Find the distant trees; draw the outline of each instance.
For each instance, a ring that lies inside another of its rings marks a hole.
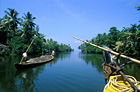
[[[26,13],[28,14],[23,14],[25,15],[21,17],[23,18],[18,18],[18,14],[19,14],[15,9],[10,9],[9,7],[7,11],[5,11],[5,16],[2,18],[0,18],[0,43],[4,44],[10,47],[8,52],[12,54],[20,54],[24,52],[28,47],[28,46],[33,39],[34,39],[34,41],[30,49],[29,49],[28,53],[33,53],[31,54],[38,53],[42,54],[46,53],[46,49],[50,49],[48,50],[56,49],[54,50],[62,52],[65,51],[70,51],[73,49],[70,46],[70,45],[61,44],[60,46],[57,42],[58,41],[53,41],[52,39],[48,40],[46,40],[44,35],[40,33],[39,32],[39,26],[34,23],[34,21],[36,18],[32,16],[33,15],[29,12]],[[46,43],[50,42],[49,43],[49,44]],[[63,45],[63,49],[62,47]]]
[[[54,49],[56,52],[66,52],[73,51],[73,50],[70,45],[62,44],[62,43],[60,44],[56,43],[58,42],[53,40],[53,39],[47,39],[46,44],[48,52],[49,51]]]
[[[91,41],[87,41],[93,43],[100,46],[107,46],[111,48],[115,48],[115,44],[119,39],[119,35],[120,31],[116,29],[118,28],[115,27],[111,27],[108,34],[104,33],[102,34],[98,34],[96,37],[91,39]],[[92,53],[102,53],[102,50],[92,46],[84,43],[84,45],[83,43],[80,47],[79,45],[79,50],[80,48],[83,52]]]
[[[87,41],[93,43],[100,46],[107,46],[112,49],[118,52],[123,53],[130,55],[140,55],[140,31],[139,26],[135,25],[137,24],[132,24],[130,28],[126,28],[124,27],[122,31],[117,30],[117,28],[115,27],[111,27],[108,34],[104,33],[103,34],[99,34],[94,38],[90,40],[92,41]],[[91,53],[102,53],[102,50],[101,50],[97,48],[84,43],[85,44],[80,45],[79,48],[80,49],[84,52]]]

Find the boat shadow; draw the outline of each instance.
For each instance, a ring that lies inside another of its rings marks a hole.
[[[16,77],[21,74],[28,71],[33,71],[33,69],[37,67],[42,66],[45,64],[52,62],[53,64],[53,60],[51,60],[51,61],[38,64],[34,65],[33,65],[19,69],[18,68],[15,74],[15,78]]]

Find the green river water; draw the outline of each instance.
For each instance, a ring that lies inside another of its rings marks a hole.
[[[68,53],[62,53],[55,55],[55,56],[54,60],[50,62],[37,67],[23,70],[16,70],[14,63],[19,63],[21,58],[21,56],[10,56],[0,57],[0,92],[102,92],[104,88],[105,84],[104,76],[102,66],[103,60],[103,56],[100,54],[84,54],[80,52],[72,52]],[[125,74],[133,75],[133,76],[137,78],[137,80],[140,80],[140,71],[139,73],[140,67],[136,64],[133,64],[123,67]],[[123,63],[124,62],[126,60],[122,59]]]

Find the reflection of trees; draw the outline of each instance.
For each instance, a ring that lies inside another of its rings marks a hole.
[[[71,52],[63,52],[65,53],[60,53],[55,55],[55,59],[61,58],[60,59],[62,60],[66,58],[70,58]]]
[[[36,91],[37,92],[38,91],[36,87],[35,89],[35,85],[34,81],[39,79],[37,79],[38,77],[38,75],[40,71],[40,69],[35,69],[37,68],[33,69],[28,69],[25,71],[21,73],[17,76],[18,80],[17,86],[17,90],[22,90],[24,92],[31,92]],[[43,67],[38,67],[41,68]]]
[[[16,70],[14,66],[14,62],[13,61],[19,58],[15,57],[9,57],[5,56],[4,58],[3,56],[3,60],[0,65],[0,80],[1,78],[0,85],[0,91],[5,92],[13,91],[16,90],[15,77],[14,72],[15,74],[15,70]]]
[[[19,80],[17,81],[20,82],[16,85],[19,85],[17,89],[20,90],[22,90],[24,92],[35,92],[33,91],[37,92],[39,90],[36,88],[35,81],[38,81],[39,74],[45,70],[45,66],[48,65],[48,66],[52,66],[53,62],[52,64],[52,61],[46,64],[40,65],[42,66],[36,66],[38,67],[23,70],[19,71],[19,75],[17,76]]]
[[[35,81],[39,80],[38,79],[38,75],[43,71],[44,71],[44,69],[46,65],[44,64],[40,66],[33,68],[17,71],[14,65],[15,62],[19,62],[21,58],[22,57],[14,56],[12,57],[8,56],[10,57],[6,57],[3,59],[4,60],[0,62],[0,80],[1,78],[0,85],[0,92],[20,92],[18,91],[25,92],[35,92],[33,91],[37,92],[38,91],[35,85]],[[47,65],[51,65],[51,62],[47,64]]]
[[[55,64],[58,60],[59,59],[61,59],[61,61],[66,58],[70,58],[71,52],[61,52],[63,53],[59,53],[55,54],[54,59],[55,60],[53,60],[47,64],[47,65],[51,66]]]
[[[87,64],[91,64],[94,68],[95,66],[99,72],[102,72],[104,70],[102,68],[103,58],[102,54],[84,54],[80,53],[79,56],[81,59],[82,57],[83,61],[84,59]],[[139,69],[140,71],[140,65],[134,63],[134,64],[125,65],[125,66],[121,68],[123,69],[125,74],[128,75],[134,76],[137,80],[140,80],[140,74]],[[121,58],[121,60],[120,58],[121,64],[125,62],[129,62],[127,61],[129,60]]]
[[[96,67],[99,72],[102,72],[103,70],[102,66],[103,60],[103,55],[101,54],[84,54],[80,53],[79,56],[81,58],[88,64],[90,64],[94,67]]]
[[[140,68],[138,64],[134,63],[132,64],[126,65],[123,67],[121,68],[123,69],[125,74],[128,75],[134,76],[136,79],[140,81],[140,71],[139,73]],[[129,60],[123,59],[121,59],[122,63],[127,62]]]
[[[17,86],[17,90],[22,90],[23,92],[27,91],[28,92],[32,92],[36,91],[37,92],[38,90],[35,85],[35,81],[39,80],[38,79],[39,72],[40,74],[43,70],[44,71],[45,66],[48,65],[46,66],[51,66],[57,62],[59,58],[60,60],[61,58],[61,60],[65,58],[70,58],[70,53],[60,53],[55,55],[55,59],[54,60],[50,62],[45,65],[45,64],[38,67],[37,67],[31,69],[27,69],[20,72],[22,73],[19,73],[18,77],[17,75],[18,80],[18,84],[15,84],[20,86]]]

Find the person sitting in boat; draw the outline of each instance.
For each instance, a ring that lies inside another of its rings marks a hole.
[[[25,62],[27,59],[27,53],[25,52],[24,51],[23,55]]]
[[[55,54],[55,51],[53,49],[52,51],[52,56],[56,55]]]
[[[0,53],[1,55],[5,52],[3,48],[2,47]]]

